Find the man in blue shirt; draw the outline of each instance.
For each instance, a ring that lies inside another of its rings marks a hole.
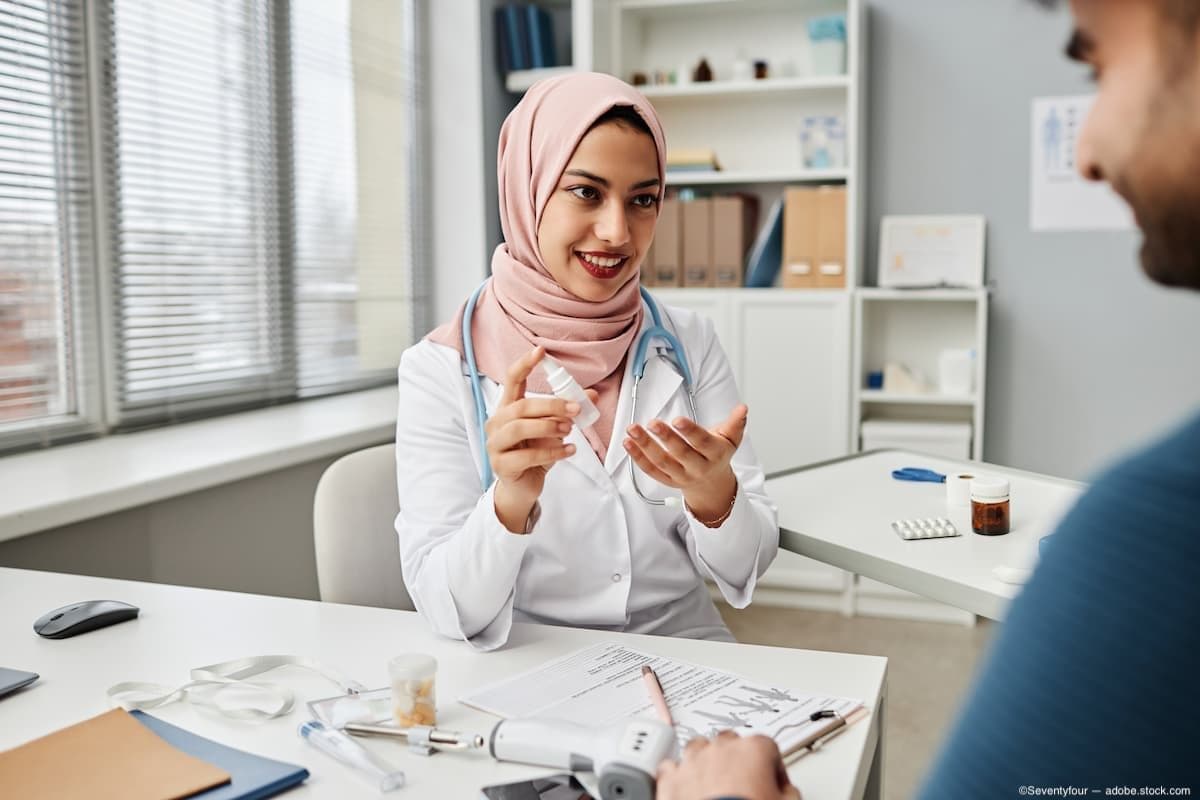
[[[1200,578],[1200,416],[1161,441],[1103,474],[1058,527],[1032,580],[1013,604],[974,689],[919,795],[924,798],[1011,798],[1049,796],[1187,796],[1200,789]],[[1141,259],[1146,274],[1163,285],[1200,290],[1200,0],[1069,0],[1077,27],[1067,47],[1068,56],[1092,67],[1099,94],[1079,139],[1077,162],[1087,179],[1109,182],[1131,205],[1144,236]],[[722,738],[690,748],[679,765],[667,765],[660,779],[661,800],[725,797],[768,800],[795,796],[768,742],[750,750],[738,741]]]

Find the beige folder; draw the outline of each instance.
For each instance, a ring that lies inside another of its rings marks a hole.
[[[230,782],[229,774],[168,744],[122,709],[115,709],[0,753],[0,795],[25,800],[173,800]]]
[[[844,288],[846,284],[846,235],[847,195],[845,187],[822,187],[818,192],[818,234],[816,280],[816,288]]]
[[[820,223],[819,215],[818,190],[813,188],[789,188],[785,191],[783,256],[781,268],[783,286],[787,288],[814,288],[817,284],[818,231]]]
[[[653,285],[661,287],[677,286],[681,285],[682,273],[681,266],[681,213],[680,202],[677,197],[671,196],[664,199],[657,224],[652,252]]]
[[[641,285],[650,288],[655,287],[654,257],[654,252],[655,246],[653,240],[645,253],[639,272]],[[657,228],[656,230],[656,239],[657,237]]]
[[[712,206],[712,245],[713,285],[717,287],[740,287],[743,282],[748,233],[753,223],[749,218],[752,205],[743,195],[713,197]]]
[[[713,202],[711,198],[696,198],[682,204],[682,241],[683,287],[705,287],[713,285],[712,238],[712,214]]]

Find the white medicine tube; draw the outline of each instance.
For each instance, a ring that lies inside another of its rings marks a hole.
[[[600,413],[580,385],[563,366],[549,356],[544,356],[540,362],[552,391],[555,396],[561,399],[578,403],[581,408],[580,413],[575,417],[574,422],[581,431],[593,425],[600,418]]]

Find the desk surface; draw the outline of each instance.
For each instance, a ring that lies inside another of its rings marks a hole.
[[[373,688],[387,685],[386,660],[403,651],[424,651],[438,658],[439,724],[445,728],[486,734],[497,719],[456,702],[461,694],[597,641],[617,640],[638,649],[732,671],[751,678],[801,690],[863,699],[873,714],[819,752],[794,764],[788,772],[807,800],[860,797],[866,787],[878,741],[887,666],[886,658],[516,624],[508,647],[492,653],[475,653],[464,644],[433,635],[416,613],[173,586],[0,568],[0,666],[40,672],[41,681],[0,701],[0,751],[107,710],[106,688],[123,681],[145,681],[176,686],[187,682],[190,668],[263,653],[306,655]],[[261,676],[297,691],[297,707],[291,714],[260,724],[226,720],[182,702],[151,711],[165,720],[225,744],[308,767],[311,778],[288,797],[337,798],[377,796],[360,776],[301,742],[295,732],[307,717],[306,701],[337,694],[336,687],[309,671],[288,667]],[[486,754],[414,756],[392,741],[362,740],[407,773],[409,797],[471,798],[481,786],[552,772],[546,769],[494,763]],[[119,599],[141,607],[139,619],[63,640],[43,640],[32,631],[32,622],[47,610],[85,599]]]
[[[1002,619],[1009,603],[1022,586],[1001,582],[991,574],[995,566],[1027,566],[1035,560],[1038,540],[1053,531],[1055,524],[1083,491],[1082,483],[976,462],[959,462],[897,450],[882,450],[815,465],[770,477],[765,488],[778,506],[782,548],[998,621]],[[891,477],[891,470],[910,466],[931,468],[944,474],[964,472],[1000,475],[1011,480],[1012,528],[1008,535],[992,537],[972,533],[968,509],[948,509],[945,484],[898,481]],[[893,520],[948,516],[963,534],[959,537],[904,541],[890,528]]]

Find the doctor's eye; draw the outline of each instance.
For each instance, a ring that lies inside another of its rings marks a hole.
[[[658,203],[658,199],[657,194],[645,194],[633,197],[632,202],[636,207],[644,209],[654,208]]]
[[[579,199],[587,201],[592,201],[600,198],[599,192],[595,187],[583,185],[568,188],[567,191]]]

